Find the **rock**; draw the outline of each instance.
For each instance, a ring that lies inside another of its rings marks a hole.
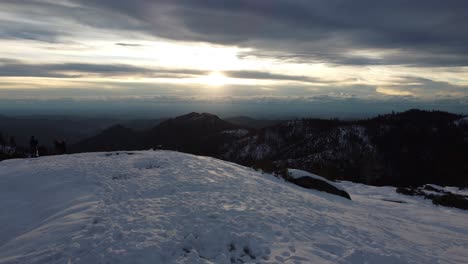
[[[332,183],[326,179],[320,176],[312,174],[308,172],[299,170],[292,169],[288,169],[288,177],[286,177],[286,180],[304,188],[317,190],[320,191],[325,192],[343,197],[347,199],[351,200],[350,195],[345,191],[336,186]]]
[[[351,199],[350,195],[346,192],[347,191],[341,190],[330,184],[324,181],[323,181],[305,176],[297,179],[293,179],[292,182],[302,187],[309,189],[313,189],[344,197],[350,200],[352,200]]]

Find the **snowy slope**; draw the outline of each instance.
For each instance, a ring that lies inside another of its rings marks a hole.
[[[329,194],[305,189],[241,166],[210,158],[165,151],[143,152],[97,153],[59,156],[34,159],[0,161],[0,263],[318,263],[465,263],[468,258],[468,213],[462,210],[437,207],[420,198],[400,195],[391,187],[372,187],[346,182],[340,183],[353,197],[354,202]],[[396,203],[388,200],[399,200],[407,203]]]

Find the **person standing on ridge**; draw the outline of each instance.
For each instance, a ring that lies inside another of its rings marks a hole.
[[[33,136],[31,136],[30,140],[29,144],[30,142],[30,153],[31,157],[38,157],[38,140]]]

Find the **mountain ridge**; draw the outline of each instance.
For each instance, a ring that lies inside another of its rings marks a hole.
[[[468,127],[466,122],[462,122],[464,116],[440,111],[425,111],[413,109],[402,113],[393,113],[363,120],[343,121],[336,119],[295,119],[259,129],[246,128],[229,123],[212,114],[191,113],[183,116],[167,120],[145,132],[129,135],[135,144],[111,149],[100,147],[101,150],[126,150],[157,148],[177,150],[189,153],[216,157],[248,166],[257,167],[263,169],[278,170],[282,168],[293,167],[315,172],[332,179],[344,179],[376,185],[394,185],[398,186],[419,185],[430,183],[463,186],[468,185],[468,166],[464,160],[468,155]],[[222,133],[226,131],[234,131],[243,128],[243,133]]]

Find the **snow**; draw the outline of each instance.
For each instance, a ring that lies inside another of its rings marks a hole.
[[[295,169],[288,169],[288,173],[291,178],[296,179],[303,177],[308,177],[313,178],[318,180],[323,181],[331,185],[340,190],[344,190],[345,191],[340,185],[334,182],[330,181],[325,178],[309,172],[301,170]]]
[[[436,206],[420,197],[406,196],[396,193],[394,187],[373,187],[347,182],[339,183],[354,197],[352,201],[329,194],[299,187],[267,174],[220,160],[167,151],[141,151],[137,152],[91,153],[43,157],[35,159],[9,160],[0,163],[0,263],[227,263],[452,263],[465,263],[468,258],[468,211]]]
[[[425,195],[429,195],[438,196],[444,195],[444,193],[436,192],[437,191],[422,190],[422,191]]]
[[[458,187],[448,186],[441,186],[433,184],[427,184],[427,186],[429,186],[433,188],[442,192],[437,194],[440,195],[444,193],[451,193],[455,194],[468,196],[468,189],[463,189]]]
[[[249,132],[248,130],[244,129],[238,129],[234,130],[228,130],[221,132],[224,134],[225,134],[240,138],[241,137],[242,137],[248,134]]]
[[[443,191],[448,192],[455,194],[468,196],[468,188],[463,189],[457,188],[459,187],[453,187],[447,186],[445,187],[441,187]]]
[[[0,153],[9,154],[11,154],[15,152],[15,148],[8,146],[0,145]]]
[[[459,119],[454,121],[454,124],[457,126],[465,125],[468,124],[468,116],[464,116],[466,117],[463,117]]]

